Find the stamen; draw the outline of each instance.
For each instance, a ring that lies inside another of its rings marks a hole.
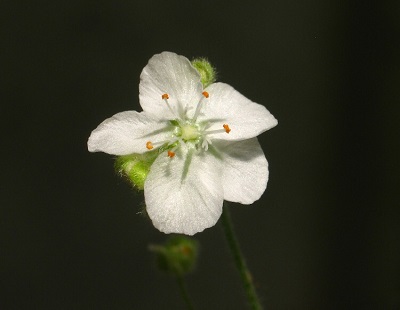
[[[156,147],[157,149],[160,146],[167,144],[167,145],[171,145],[175,143],[175,142],[179,140],[175,138],[175,139],[161,141],[155,142],[148,141],[146,144],[146,148],[149,150],[151,150]]]
[[[231,130],[228,125],[229,124],[224,124],[223,127],[225,129],[220,129],[208,131],[204,131],[204,134],[210,135],[209,134],[221,133],[225,132],[229,134],[229,133]]]
[[[198,104],[196,108],[196,110],[192,119],[194,121],[196,121],[197,118],[200,113],[201,108],[202,106],[202,102],[204,98],[209,98],[209,93],[205,91],[201,93],[205,97],[201,98],[201,99]]]
[[[168,101],[169,97],[170,96],[166,93],[161,96],[162,98],[166,103],[169,109],[173,115],[177,118],[179,118],[175,111],[173,110]]]
[[[175,152],[174,152],[170,150],[168,150],[167,154],[168,152],[168,157],[173,158],[175,156]]]
[[[228,124],[224,124],[223,126],[226,132],[226,133],[230,134],[228,133],[232,130],[230,129]]]
[[[154,147],[151,141],[148,141],[146,144],[146,148],[149,150],[153,149]]]

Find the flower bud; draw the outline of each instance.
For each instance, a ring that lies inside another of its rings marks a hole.
[[[202,83],[204,88],[205,88],[216,81],[216,76],[217,74],[215,68],[209,63],[207,59],[203,58],[196,58],[191,62],[192,64],[200,74],[201,78],[201,83]]]
[[[121,175],[126,176],[133,186],[139,190],[143,190],[145,181],[148,174],[151,166],[158,154],[158,152],[148,152],[143,154],[134,154],[123,156],[118,157],[115,162],[115,168],[117,172]]]
[[[192,271],[196,263],[198,254],[198,245],[196,241],[182,236],[176,236],[171,238],[163,245],[150,245],[148,249],[156,254],[156,262],[159,269],[168,273],[178,276],[182,276]]]

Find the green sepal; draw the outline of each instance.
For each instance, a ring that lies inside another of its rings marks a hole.
[[[165,272],[178,276],[183,276],[192,271],[196,265],[198,254],[198,243],[194,240],[187,237],[181,236],[174,236],[167,240],[166,245],[150,245],[149,250],[156,254],[156,262],[159,269]]]
[[[216,81],[217,74],[216,70],[206,58],[196,58],[191,62],[195,69],[200,73],[201,79],[201,84],[202,82],[204,88],[208,87],[208,86]]]
[[[145,181],[150,170],[152,164],[159,154],[158,150],[150,152],[147,152],[143,154],[133,154],[129,155],[121,156],[117,158],[114,165],[117,172],[121,175],[127,177],[127,178],[133,186],[139,190],[143,190]]]
[[[142,154],[133,154],[121,156],[117,157],[114,165],[116,172],[122,176],[124,176],[129,180],[133,187],[139,190],[143,190],[145,181],[150,170],[151,166],[158,156],[165,151],[174,147],[179,143],[177,142],[169,145],[167,144],[163,145],[155,150],[146,152]]]

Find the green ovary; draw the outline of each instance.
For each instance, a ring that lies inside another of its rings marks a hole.
[[[190,124],[186,124],[182,126],[181,127],[181,135],[182,139],[186,141],[195,140],[199,138],[200,137],[200,133],[197,127],[197,126]]]

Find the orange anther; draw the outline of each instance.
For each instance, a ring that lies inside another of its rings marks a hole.
[[[206,98],[210,97],[209,96],[209,93],[205,91],[201,93],[204,94],[202,95]]]
[[[171,151],[172,150],[168,150],[168,157],[173,158],[175,156],[175,152]]]
[[[153,145],[152,142],[148,141],[146,144],[146,148],[149,150],[153,149]]]
[[[162,95],[162,99],[165,100],[165,99],[169,99],[169,95],[166,93]]]
[[[225,130],[227,134],[228,132],[228,135],[231,130],[228,125],[229,124],[224,124],[223,127]]]

